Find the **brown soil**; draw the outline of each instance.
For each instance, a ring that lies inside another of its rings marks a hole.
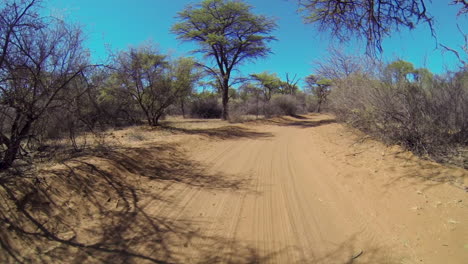
[[[219,121],[189,120],[173,120],[158,128],[133,128],[109,133],[107,147],[42,165],[31,175],[40,176],[1,182],[0,199],[2,219],[11,219],[1,224],[0,239],[0,262],[69,263],[465,263],[468,258],[468,217],[467,202],[468,170],[452,168],[421,159],[395,146],[388,147],[360,133],[335,122],[331,115],[310,115],[295,118],[278,118],[235,125]]]

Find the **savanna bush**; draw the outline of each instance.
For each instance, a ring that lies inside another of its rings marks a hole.
[[[220,104],[217,99],[218,98],[212,97],[207,97],[209,98],[204,98],[196,99],[191,103],[190,110],[190,115],[191,117],[200,118],[221,118],[222,112],[222,108]]]
[[[370,78],[362,74],[355,74],[336,82],[330,95],[330,105],[337,118],[371,134],[389,143],[397,143],[421,155],[428,155],[439,160],[444,160],[448,157],[457,154],[455,150],[465,148],[468,144],[468,72],[466,70],[443,77],[434,78],[430,85],[423,85],[414,81],[406,81],[395,83],[391,83]],[[466,157],[459,161],[461,166],[468,166],[468,161]]]
[[[286,115],[293,116],[297,115],[300,109],[299,104],[300,106],[300,104],[296,97],[295,97],[291,95],[276,95],[278,96],[274,96],[269,105],[269,114],[272,115]]]
[[[234,100],[230,103],[229,108],[229,122],[234,123],[241,123],[247,120],[246,115],[248,115],[247,103],[246,102],[236,101]]]

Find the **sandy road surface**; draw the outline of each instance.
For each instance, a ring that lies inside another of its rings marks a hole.
[[[14,263],[21,261],[28,263],[341,263],[468,263],[468,171],[458,168],[450,168],[428,161],[424,161],[396,147],[387,147],[334,121],[333,117],[325,115],[311,115],[301,118],[284,118],[233,125],[219,121],[193,120],[175,121],[162,128],[131,128],[110,133],[107,139],[117,141],[116,146],[62,159],[59,163],[46,164],[39,170],[40,180],[32,183],[32,192],[27,191],[27,182],[13,181],[9,185],[2,183],[2,190],[17,190],[21,205],[19,213],[8,214],[15,205],[1,194],[3,213],[18,223],[24,231],[7,232],[21,229],[8,228],[1,231],[0,263]]]
[[[468,225],[467,194],[463,187],[466,182],[467,171],[460,169],[450,169],[425,161],[421,161],[409,154],[363,138],[336,123],[329,116],[310,116],[305,119],[287,119],[248,125],[255,133],[239,138],[199,142],[188,148],[189,156],[208,167],[211,173],[244,180],[242,186],[226,190],[208,190],[178,186],[172,192],[180,208],[157,208],[157,213],[172,214],[194,221],[199,231],[210,237],[220,237],[233,243],[210,253],[210,257],[198,256],[198,249],[206,246],[204,239],[200,238],[187,242],[182,250],[193,253],[190,262],[299,263],[468,263]]]

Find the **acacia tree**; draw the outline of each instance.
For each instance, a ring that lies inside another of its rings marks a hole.
[[[262,92],[264,99],[264,100],[267,104],[271,99],[272,95],[280,90],[282,83],[275,73],[261,72],[263,73],[256,74],[252,74],[250,75],[252,79],[256,81],[262,88]]]
[[[175,78],[174,83],[174,90],[178,92],[176,95],[180,106],[183,117],[185,118],[185,104],[188,99],[193,95],[194,89],[194,85],[201,79],[203,75],[198,66],[198,65],[193,58],[181,58],[175,62],[174,67],[174,74]]]
[[[410,80],[411,75],[413,74],[415,70],[413,64],[409,62],[402,60],[397,60],[387,65],[384,70],[384,74],[386,75],[386,79],[392,83],[396,83],[409,82]]]
[[[168,107],[177,102],[180,98],[188,95],[199,75],[195,74],[195,64],[193,60],[188,58],[184,58],[173,62],[168,61],[165,55],[161,55],[153,47],[141,47],[137,49],[132,47],[129,51],[119,53],[117,60],[115,81],[131,99],[135,101],[144,113],[149,126],[156,126]]]
[[[276,24],[272,19],[262,15],[256,15],[251,12],[252,7],[241,1],[225,0],[205,0],[199,4],[187,7],[181,12],[177,14],[180,21],[173,26],[172,31],[177,34],[179,39],[185,41],[194,41],[201,47],[195,51],[204,54],[204,57],[214,62],[214,66],[204,65],[206,70],[210,73],[215,75],[221,89],[223,108],[222,119],[228,119],[228,111],[229,89],[231,85],[232,73],[239,64],[246,61],[264,57],[272,51],[266,44],[275,39],[270,33],[276,28]]]
[[[286,81],[281,82],[281,89],[283,94],[286,94],[295,95],[299,88],[298,89],[297,83],[299,82],[299,78],[297,78],[297,75],[295,75],[291,78],[289,74],[290,73],[286,73]]]
[[[308,75],[305,80],[307,87],[317,99],[317,105],[316,112],[320,113],[322,104],[326,102],[327,98],[330,93],[330,88],[333,82],[329,79],[323,78],[319,76],[315,75]]]
[[[72,81],[83,74],[84,70],[88,67],[88,58],[81,45],[82,41],[82,35],[80,29],[56,20],[48,21],[39,17],[35,9],[36,1],[12,1],[5,4],[0,12],[1,45],[3,49],[0,58],[0,106],[3,123],[0,132],[0,146],[3,150],[0,154],[0,169],[9,168],[17,157],[23,141],[31,136],[30,134],[34,125],[46,112],[58,107],[62,104]]]

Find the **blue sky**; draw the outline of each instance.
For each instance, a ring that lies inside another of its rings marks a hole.
[[[158,43],[161,51],[176,56],[189,55],[191,50],[195,47],[193,43],[180,43],[170,31],[171,26],[176,22],[175,14],[187,5],[198,1],[177,0],[49,0],[44,3],[45,12],[82,25],[87,37],[86,46],[90,50],[94,61],[99,62],[106,58],[108,49],[115,51],[124,49],[130,46],[137,46],[147,41]],[[304,25],[300,16],[296,11],[297,5],[295,0],[245,0],[254,7],[254,13],[276,17],[279,28],[273,33],[279,40],[270,44],[274,53],[267,58],[243,65],[240,69],[243,75],[266,71],[274,72],[284,79],[286,73],[295,74],[302,78],[313,72],[314,66],[313,62],[327,56],[327,49],[330,44],[339,44],[326,33],[320,33],[311,25]],[[461,17],[456,16],[458,8],[447,4],[448,0],[434,0],[427,7],[436,20],[435,28],[437,33],[437,40],[433,39],[426,25],[421,25],[411,32],[405,31],[395,34],[390,38],[386,39],[383,44],[384,52],[382,57],[386,60],[391,60],[399,58],[412,62],[416,67],[426,67],[436,73],[442,73],[447,69],[453,70],[457,68],[457,58],[449,53],[442,54],[440,50],[436,48],[437,41],[447,46],[456,47],[463,44],[463,38],[456,28],[457,22],[464,31],[468,34],[468,15]],[[351,53],[363,53],[365,43],[355,42],[343,45]]]

